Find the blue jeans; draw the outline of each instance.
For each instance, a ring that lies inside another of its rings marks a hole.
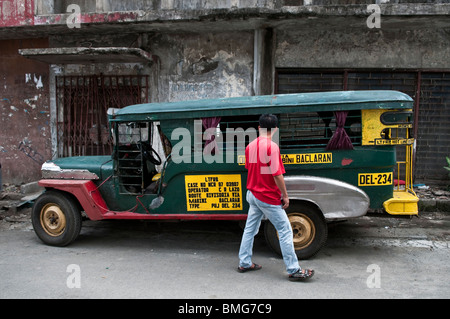
[[[293,235],[291,226],[287,216],[281,205],[273,205],[265,203],[259,200],[249,191],[247,191],[246,199],[250,206],[239,252],[239,257],[240,261],[239,266],[246,268],[251,267],[252,263],[251,259],[252,255],[254,236],[258,233],[263,215],[265,215],[270,221],[278,232],[280,245],[283,258],[288,274],[292,274],[301,269],[298,262],[293,243]]]

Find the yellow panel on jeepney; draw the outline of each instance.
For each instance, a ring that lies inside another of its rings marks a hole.
[[[398,148],[397,152],[397,166],[395,173],[393,198],[386,201],[383,204],[384,209],[390,214],[399,215],[418,215],[418,198],[413,190],[412,165],[414,138],[412,138],[410,132],[413,126],[412,120],[413,114],[411,109],[394,110],[378,109],[361,110],[362,124],[362,145],[372,145],[376,146],[391,145],[405,145],[404,149]]]

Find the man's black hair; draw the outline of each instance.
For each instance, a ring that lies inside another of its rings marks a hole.
[[[270,130],[277,127],[278,123],[278,119],[275,115],[271,114],[262,114],[259,119],[259,126],[268,130]]]

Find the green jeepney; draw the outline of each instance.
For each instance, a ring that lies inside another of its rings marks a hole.
[[[256,96],[164,103],[139,104],[109,111],[109,121],[115,148],[111,156],[92,156],[61,158],[45,163],[42,168],[43,179],[39,183],[48,190],[35,202],[33,210],[33,223],[37,234],[46,244],[67,245],[77,237],[81,226],[80,210],[93,220],[114,219],[245,220],[248,208],[245,198],[246,191],[245,146],[257,136],[259,116],[264,113],[276,114],[279,119],[279,133],[274,138],[279,144],[286,171],[285,179],[291,203],[287,213],[293,227],[295,248],[300,258],[307,258],[317,253],[327,239],[327,222],[362,216],[370,209],[386,211],[391,214],[417,214],[417,198],[412,189],[412,146],[415,140],[411,137],[413,100],[408,96],[397,91],[342,91],[334,92]],[[267,220],[264,226],[267,241],[275,251],[280,252],[276,231]]]

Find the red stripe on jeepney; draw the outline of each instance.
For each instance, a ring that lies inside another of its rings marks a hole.
[[[92,220],[99,220],[103,219],[103,215],[109,210],[100,193],[97,189],[97,186],[90,180],[74,180],[44,179],[37,182],[41,187],[52,188],[67,192],[75,196],[83,208],[87,215]]]
[[[99,191],[97,186],[90,180],[72,180],[44,179],[39,181],[39,185],[43,187],[57,189],[72,194],[77,198],[90,220],[115,219],[130,219],[153,220],[167,220],[171,219],[188,220],[246,220],[248,214],[161,214],[152,214],[151,212],[147,214],[136,213],[131,211],[120,211],[118,212],[109,210]]]
[[[113,212],[111,211],[103,215],[103,219],[131,219],[154,220],[174,219],[187,220],[247,220],[247,214],[150,214],[144,214],[129,212]]]

